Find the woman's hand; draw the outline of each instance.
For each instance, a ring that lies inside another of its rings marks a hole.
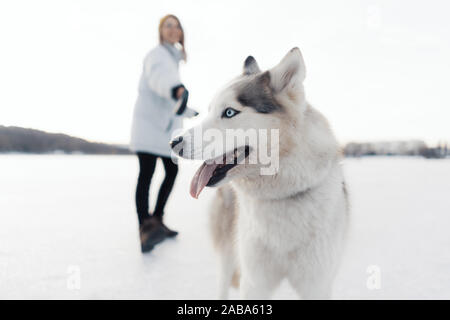
[[[185,90],[185,88],[183,87],[179,87],[176,92],[176,98],[179,99],[180,99],[180,98],[184,92]]]

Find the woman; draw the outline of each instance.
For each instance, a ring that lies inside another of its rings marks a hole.
[[[139,93],[134,111],[130,149],[137,153],[140,168],[136,192],[136,205],[140,229],[141,248],[143,252],[150,251],[154,245],[162,241],[167,237],[173,237],[177,235],[176,231],[171,230],[163,223],[164,209],[167,200],[173,187],[178,170],[178,165],[172,162],[169,144],[172,132],[182,126],[182,117],[174,115],[174,108],[178,99],[183,95],[185,88],[179,78],[178,65],[180,60],[186,60],[186,55],[184,47],[184,34],[179,19],[173,15],[167,15],[161,19],[159,26],[159,44],[148,53],[144,60],[143,71],[139,85]],[[159,191],[156,206],[153,214],[149,213],[149,190],[157,159],[161,158],[165,171],[165,177]]]

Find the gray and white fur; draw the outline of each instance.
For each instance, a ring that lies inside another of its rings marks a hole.
[[[262,128],[279,130],[279,171],[273,175],[261,175],[258,165],[240,164],[228,171],[224,179],[212,187],[218,187],[216,196],[210,207],[210,225],[213,242],[219,258],[220,273],[218,298],[227,299],[230,285],[238,287],[242,299],[268,299],[283,279],[287,279],[301,299],[326,299],[331,297],[333,280],[337,272],[345,241],[349,220],[349,204],[341,164],[341,154],[338,142],[334,136],[325,117],[306,101],[303,84],[306,72],[302,54],[298,48],[293,48],[274,68],[261,72],[253,56],[245,60],[243,74],[230,83],[216,95],[210,106],[208,115],[201,125],[203,129],[212,128],[223,130],[230,128]],[[182,148],[186,150],[194,148],[189,142],[194,130],[190,129],[183,134]],[[239,114],[231,118],[222,118],[223,110],[229,107],[239,110]],[[200,154],[201,150],[191,150],[191,154]]]

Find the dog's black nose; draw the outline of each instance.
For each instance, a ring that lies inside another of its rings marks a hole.
[[[179,136],[175,138],[171,141],[170,140],[170,144],[171,148],[173,148],[177,145],[183,141],[183,137],[181,136]]]

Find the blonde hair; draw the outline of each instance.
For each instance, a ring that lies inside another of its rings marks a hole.
[[[179,43],[181,44],[182,48],[181,50],[183,54],[183,60],[186,61],[187,57],[187,55],[185,49],[184,35],[184,31],[179,19],[174,15],[172,14],[168,14],[166,15],[160,19],[158,30],[159,30],[159,40],[162,45],[163,41],[162,30],[163,25],[168,18],[172,18],[176,20],[178,23],[181,30],[181,35]]]

